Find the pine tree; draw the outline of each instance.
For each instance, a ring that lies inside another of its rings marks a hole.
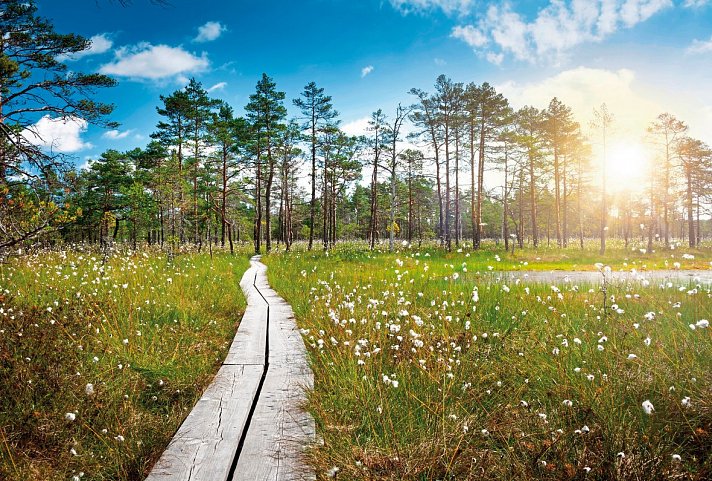
[[[276,90],[276,83],[264,73],[256,86],[256,92],[250,96],[250,100],[245,109],[251,122],[256,145],[256,171],[257,175],[256,192],[257,213],[255,223],[255,252],[260,254],[260,238],[262,234],[262,206],[259,198],[262,178],[262,168],[266,168],[264,175],[264,184],[265,246],[268,253],[271,249],[271,203],[272,187],[276,166],[276,156],[272,153],[279,141],[279,133],[284,127],[282,122],[286,116],[286,109],[283,104],[285,93]]]
[[[319,134],[323,128],[328,127],[339,114],[333,109],[331,97],[324,94],[324,89],[316,86],[315,82],[311,82],[305,86],[302,97],[293,101],[294,105],[299,108],[305,120],[302,125],[302,129],[307,132],[310,147],[311,157],[311,191],[309,237],[309,242],[308,249],[311,250],[313,245],[315,216],[316,212],[316,179],[317,157],[317,146]]]

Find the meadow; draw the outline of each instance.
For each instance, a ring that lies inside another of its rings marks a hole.
[[[395,253],[365,251],[357,245],[342,244],[328,253],[299,251],[265,256],[270,283],[293,307],[307,347],[315,377],[315,390],[309,393],[308,409],[315,417],[320,441],[306,455],[320,479],[362,480],[577,479],[620,480],[681,479],[700,480],[712,478],[712,337],[708,320],[712,315],[711,286],[685,281],[536,285],[514,280],[504,282],[484,272],[554,268],[600,270],[602,279],[611,269],[709,268],[709,252],[678,250],[643,253],[637,248],[612,247],[603,259],[590,252],[576,256],[574,250],[515,251],[514,257],[491,246],[474,255],[467,249],[446,254],[432,247],[402,246]]]
[[[207,254],[187,253],[170,260],[159,251],[116,251],[105,257],[95,250],[79,246],[67,250],[37,251],[0,263],[0,456],[0,480],[141,480],[211,379],[225,355],[246,305],[238,283],[248,264],[248,255]]]

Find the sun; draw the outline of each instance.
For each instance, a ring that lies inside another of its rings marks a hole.
[[[608,189],[613,192],[632,191],[641,191],[647,186],[646,182],[649,175],[650,161],[650,154],[644,145],[636,141],[618,140],[613,142],[608,151],[606,157],[606,174]]]

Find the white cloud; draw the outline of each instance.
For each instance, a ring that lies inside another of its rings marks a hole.
[[[673,5],[672,0],[550,0],[546,6],[538,11],[531,21],[515,10],[509,2],[493,2],[475,24],[456,26],[451,35],[462,40],[479,53],[496,53],[487,57],[496,63],[503,58],[496,54],[508,54],[519,60],[534,62],[541,59],[557,60],[572,48],[583,43],[600,41],[621,28],[630,28],[648,19],[657,13]]]
[[[120,131],[115,129],[105,132],[102,136],[103,138],[113,140],[118,140],[123,139],[129,136],[133,131],[133,130]]]
[[[341,126],[341,130],[345,133],[350,136],[360,136],[369,134],[368,130],[370,117],[362,117],[346,123]]]
[[[488,43],[488,38],[483,32],[471,25],[459,26],[452,28],[451,37],[459,39],[463,41],[471,47],[476,48],[482,47]]]
[[[546,108],[552,98],[556,97],[571,108],[584,131],[587,130],[594,109],[605,103],[614,115],[614,130],[617,134],[628,136],[642,135],[649,122],[672,105],[661,98],[652,99],[644,94],[645,89],[637,82],[635,73],[627,68],[615,71],[582,67],[578,67],[558,74],[538,82],[522,84],[515,82],[508,82],[497,87],[510,101],[515,108],[531,105],[541,109]]]
[[[53,119],[49,115],[45,115],[35,124],[26,128],[22,133],[26,140],[35,145],[40,146],[57,153],[72,153],[93,147],[93,145],[82,140],[81,136],[87,129],[88,124],[86,120],[76,117],[71,117],[64,119]]]
[[[463,14],[467,14],[475,3],[475,0],[389,0],[392,6],[404,14],[415,13],[413,12],[421,13],[435,9],[439,9],[449,15],[454,13]]]
[[[694,54],[702,54],[712,52],[712,36],[708,41],[694,40],[691,44],[687,49],[687,53]]]
[[[172,47],[165,45],[152,45],[148,43],[141,43],[133,47],[124,47],[116,51],[116,58],[114,62],[106,64],[99,71],[104,74],[140,79],[158,80],[181,75],[182,74],[203,71],[209,66],[209,60],[204,52],[200,57],[185,50],[181,47]]]
[[[86,56],[102,54],[110,50],[113,45],[113,41],[104,33],[93,36],[89,39],[91,43],[89,47],[85,50],[67,55],[61,55],[57,57],[57,61],[75,61]]]
[[[220,37],[223,32],[226,31],[226,27],[219,22],[215,21],[209,21],[203,25],[198,28],[198,35],[194,39],[195,42],[206,42],[213,41]]]
[[[218,90],[222,90],[227,86],[227,82],[221,81],[223,82],[219,82],[213,85],[207,89],[207,92],[212,92]]]
[[[361,70],[361,78],[363,78],[373,72],[375,66],[369,65],[364,67]]]
[[[709,2],[710,4],[710,0],[685,0],[684,4],[682,5],[686,8],[700,8],[706,6]]]

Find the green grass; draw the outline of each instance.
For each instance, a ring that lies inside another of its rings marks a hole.
[[[104,265],[100,254],[82,249],[63,252],[42,251],[0,265],[0,455],[0,480],[68,480],[75,476],[93,480],[142,480],[216,371],[225,354],[246,304],[238,283],[248,264],[248,256],[185,254],[170,262],[160,252],[114,253]],[[75,420],[66,419],[69,412]]]
[[[694,285],[644,286],[640,283],[608,285],[605,310],[600,285],[509,285],[480,281],[470,273],[496,264],[493,248],[468,256],[468,250],[446,254],[433,249],[408,248],[398,253],[370,253],[354,245],[343,245],[330,253],[280,253],[265,257],[270,283],[293,307],[307,346],[315,376],[315,389],[309,393],[308,408],[316,420],[321,442],[310,451],[309,460],[322,480],[333,474],[340,480],[595,479],[709,479],[712,475],[712,329],[688,327],[712,316],[710,290]],[[540,263],[567,266],[598,262],[641,262],[633,255],[618,254],[602,259],[592,254],[566,260],[554,251],[546,251],[555,258]],[[657,264],[681,251],[647,256]],[[656,411],[646,415],[642,405],[648,399]],[[502,266],[515,264],[500,254]],[[708,259],[710,254],[700,251],[694,257]],[[546,257],[524,251],[527,258]],[[540,266],[530,261],[528,269]]]
[[[594,264],[601,262],[616,270],[648,270],[679,269],[708,270],[712,264],[712,246],[708,244],[692,249],[675,243],[673,248],[667,249],[659,245],[650,253],[645,250],[647,243],[639,240],[630,242],[626,249],[624,242],[618,239],[608,240],[605,256],[599,255],[599,241],[589,240],[585,241],[585,249],[581,250],[577,241],[564,248],[555,247],[555,241],[548,247],[545,242],[537,249],[528,247],[505,252],[503,243],[484,241],[480,250],[473,250],[471,241],[464,241],[459,247],[453,243],[452,253],[444,253],[442,248],[435,242],[423,242],[419,247],[416,241],[409,247],[397,242],[397,250],[405,252],[416,250],[423,255],[433,255],[448,261],[467,262],[468,271],[474,274],[478,272],[530,270],[535,271],[561,270],[568,271],[578,270],[585,271],[596,271]],[[344,258],[359,258],[367,254],[367,243],[358,241],[338,242],[331,252]],[[306,252],[306,243],[299,242],[292,245],[292,252]],[[387,252],[387,241],[378,244],[374,254]],[[320,250],[321,245],[317,242],[314,249]]]

